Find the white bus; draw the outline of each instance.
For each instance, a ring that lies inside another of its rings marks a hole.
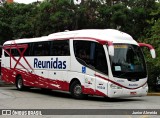
[[[142,43],[138,43],[129,35],[123,32],[117,30],[111,29],[98,30],[94,29],[92,30],[82,30],[63,32],[51,34],[47,36],[37,38],[25,39],[20,39],[8,41],[4,43],[2,53],[2,80],[9,83],[14,83],[18,90],[22,90],[27,87],[33,87],[51,89],[56,90],[69,91],[74,98],[82,98],[87,95],[94,95],[108,97],[112,98],[119,97],[139,96],[143,96],[147,95],[148,90],[147,79],[147,74],[146,65],[143,54],[140,47],[145,46],[149,48],[151,53],[152,57],[155,58],[155,50],[151,45]]]

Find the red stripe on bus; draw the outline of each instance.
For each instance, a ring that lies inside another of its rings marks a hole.
[[[147,81],[143,84],[140,86],[136,88],[129,88],[122,85],[118,83],[106,78],[96,74],[94,75],[102,79],[110,82],[123,88],[129,89],[133,89],[131,90],[136,89],[137,89],[143,86],[147,83]]]
[[[95,38],[87,37],[68,37],[66,38],[59,38],[53,39],[55,38],[51,39],[48,40],[61,40],[74,39],[81,39],[79,40],[83,39],[94,40],[98,42],[103,45],[107,44],[110,45],[108,46],[113,45],[112,41],[108,41]]]
[[[10,44],[10,45],[3,46],[3,50],[4,48],[5,52],[7,52],[7,53],[10,57],[10,68],[12,68],[12,64],[11,61],[12,63],[11,59],[13,59],[16,63],[14,66],[14,70],[16,68],[18,64],[28,71],[30,71],[28,69],[23,66],[20,62],[20,61],[22,57],[30,68],[31,69],[33,70],[31,66],[28,62],[24,56],[24,54],[28,47],[28,44],[19,44],[17,45],[14,41],[14,44]],[[9,50],[13,49],[17,49],[20,55],[18,59],[18,61],[15,57],[15,56],[12,55],[10,50],[10,52],[8,51],[7,50],[7,49],[11,49]],[[23,48],[23,51],[20,50],[20,48]]]

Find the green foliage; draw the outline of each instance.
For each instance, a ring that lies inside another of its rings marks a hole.
[[[151,20],[150,15],[151,11],[155,10],[155,0],[130,0],[126,1],[122,0],[113,1],[107,0],[102,4],[102,0],[93,0],[83,1],[83,3],[79,5],[74,5],[72,0],[45,0],[44,2],[40,3],[26,4],[28,5],[15,3],[11,4],[5,4],[0,7],[0,16],[1,14],[0,21],[1,31],[0,33],[3,40],[13,39],[20,38],[35,37],[49,34],[54,32],[63,31],[67,29],[69,30],[84,29],[90,29],[94,28],[99,29],[104,28],[102,29],[111,28],[118,29],[122,31],[126,32],[132,35],[136,39],[145,34],[145,29],[148,29],[150,26],[148,22],[146,22]],[[10,35],[5,36],[4,30],[10,30]]]
[[[151,26],[152,25],[153,25],[150,30],[149,30],[146,38],[140,41],[142,41],[153,45],[156,51],[156,57],[157,55],[156,59],[151,59],[150,55],[146,51],[145,49],[145,53],[147,61],[149,77],[148,76],[149,80],[148,78],[149,88],[150,86],[151,90],[155,90],[155,86],[157,81],[156,78],[160,76],[160,18],[156,17],[159,16],[160,16],[160,3],[157,3],[157,10],[153,10],[151,14],[152,18],[153,19],[149,22]]]

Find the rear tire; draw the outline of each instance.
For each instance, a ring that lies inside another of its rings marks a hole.
[[[25,89],[25,87],[23,83],[23,80],[21,76],[18,76],[16,80],[16,85],[17,89],[21,91]]]
[[[71,88],[70,91],[73,98],[78,99],[82,99],[86,96],[82,93],[82,87],[79,81],[75,81],[71,84]]]

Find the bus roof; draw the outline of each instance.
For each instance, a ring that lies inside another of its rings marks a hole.
[[[55,40],[74,39],[74,40],[83,39],[92,40],[99,39],[95,41],[109,41],[115,43],[122,43],[133,44],[138,45],[136,41],[134,40],[133,39],[129,34],[113,29],[83,29],[85,30],[80,30],[70,31],[54,33],[47,36],[45,36],[34,38],[27,38],[19,39],[8,41],[5,42],[4,45],[18,43],[23,43],[36,42],[40,41]]]

